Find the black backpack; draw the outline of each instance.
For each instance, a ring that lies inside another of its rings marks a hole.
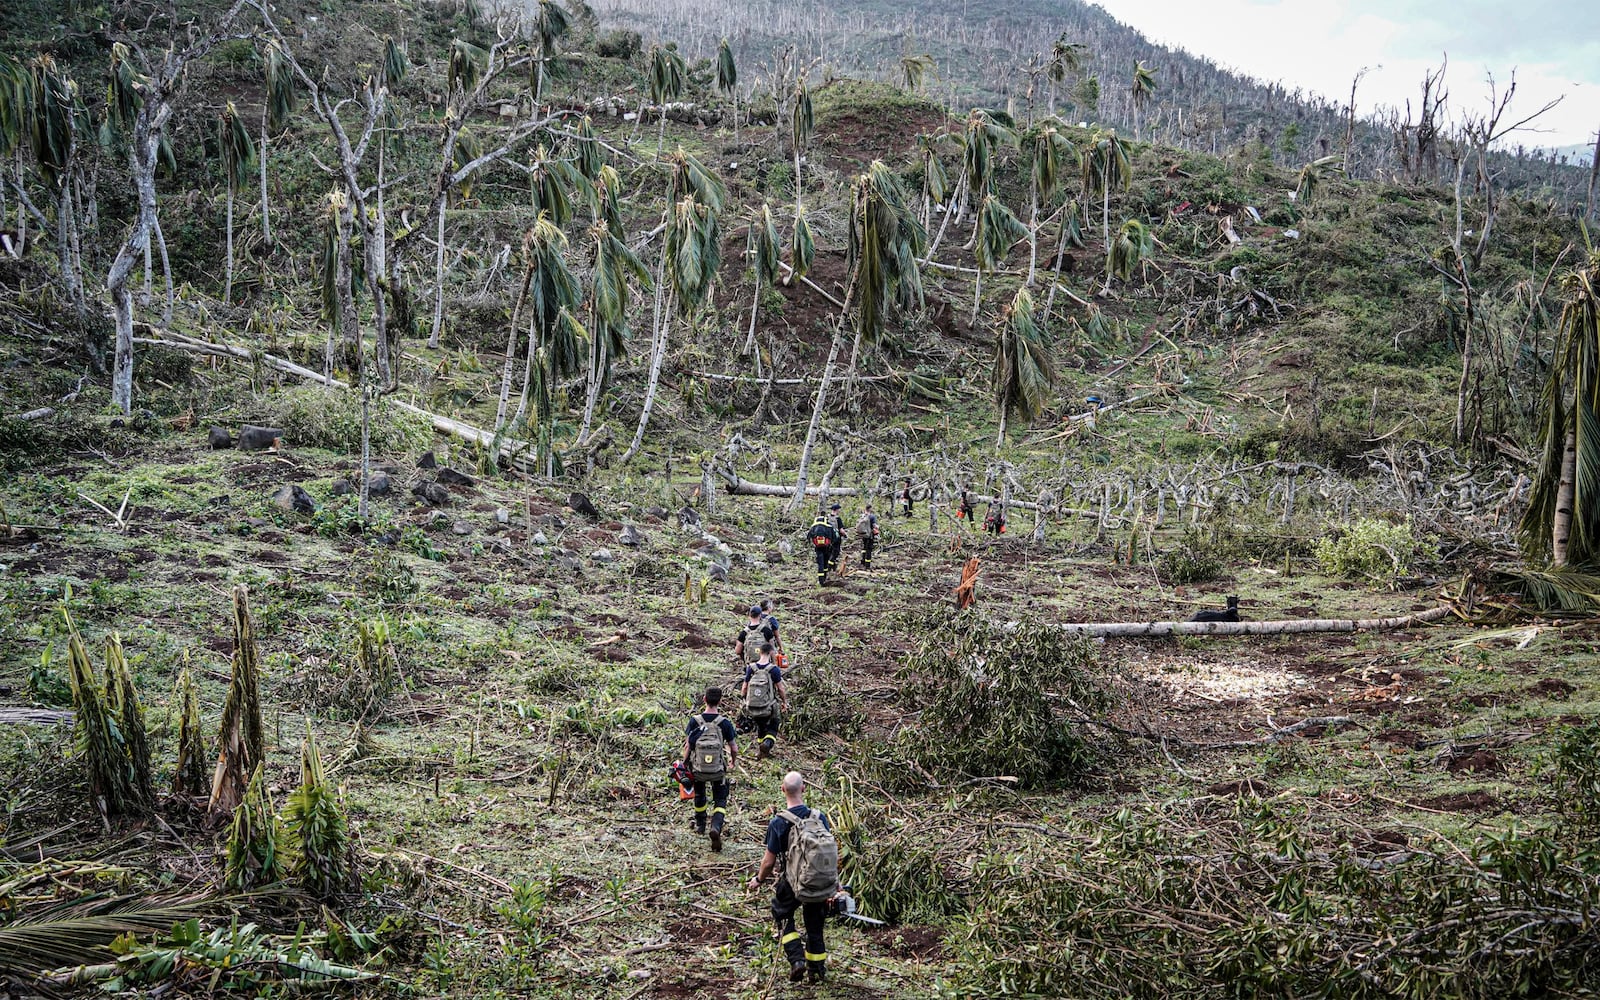
[[[706,782],[720,782],[725,778],[727,771],[727,749],[725,737],[721,724],[723,718],[720,714],[709,722],[700,715],[690,716],[701,728],[694,736],[690,766],[695,780]]]

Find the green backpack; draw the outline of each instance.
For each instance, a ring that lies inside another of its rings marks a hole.
[[[707,721],[699,714],[690,718],[701,727],[694,740],[692,749],[691,770],[696,781],[719,782],[725,778],[727,771],[727,748],[721,724],[722,716],[718,715],[714,720]]]
[[[746,687],[744,708],[746,714],[755,719],[766,719],[772,717],[776,710],[776,697],[771,674],[772,664],[763,665],[759,663],[752,664],[752,672]]]
[[[783,874],[796,898],[803,903],[824,903],[838,893],[838,847],[834,835],[822,821],[820,812],[812,808],[805,817],[799,817],[789,809],[777,814],[792,823],[783,864]]]

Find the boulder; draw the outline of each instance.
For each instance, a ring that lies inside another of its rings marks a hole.
[[[452,530],[454,534],[461,536],[471,535],[472,527],[467,521],[455,521],[452,525]]]
[[[424,454],[419,460],[417,464],[417,468],[427,470],[437,468],[437,460],[433,452],[429,451]]]
[[[211,426],[208,432],[208,439],[209,447],[214,450],[227,449],[233,447],[233,441],[230,433],[225,428],[218,426]]]
[[[717,563],[711,563],[707,566],[706,577],[711,580],[721,582],[728,582],[728,569],[722,565]]]
[[[335,481],[330,489],[330,495],[337,497],[353,495],[356,491],[354,485],[345,479],[340,479]]]
[[[276,505],[285,511],[302,514],[310,514],[315,512],[316,506],[311,496],[299,485],[290,484],[282,487],[274,494],[273,500]]]
[[[437,507],[448,503],[450,498],[447,489],[435,482],[421,482],[412,488],[412,494],[430,504]]]
[[[599,518],[599,513],[589,498],[583,493],[575,492],[570,495],[568,505],[575,513],[592,518]]]
[[[692,528],[699,529],[701,522],[700,516],[693,509],[686,506],[679,511],[677,517],[681,527]]]
[[[475,480],[472,476],[447,467],[439,470],[436,477],[438,482],[452,486],[470,487],[475,484]]]
[[[388,474],[381,472],[375,472],[370,475],[368,485],[369,496],[385,496],[391,491],[391,482]]]
[[[645,509],[644,514],[646,517],[658,523],[664,522],[668,513],[666,509],[659,506],[651,506]]]
[[[495,519],[497,524],[504,526],[510,524],[510,512],[504,508],[498,508],[495,512]]]
[[[616,558],[614,554],[607,548],[599,548],[594,551],[590,557],[593,562],[600,564],[608,564],[614,562]]]
[[[252,451],[259,451],[273,447],[284,434],[281,429],[244,424],[236,441],[236,447],[241,450]]]
[[[618,540],[620,544],[631,547],[641,546],[644,542],[644,537],[633,524],[625,524],[619,533]]]
[[[531,544],[538,546],[544,546],[549,544],[548,540],[542,531],[534,533],[531,539]]]

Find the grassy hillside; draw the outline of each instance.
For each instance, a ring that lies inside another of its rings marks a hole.
[[[637,288],[628,303],[632,336],[597,406],[610,448],[577,448],[586,376],[557,379],[546,429],[564,468],[553,479],[508,468],[397,403],[492,430],[532,212],[529,174],[501,161],[447,209],[443,346],[424,346],[432,307],[432,224],[448,39],[489,30],[455,5],[334,3],[282,11],[302,58],[356,83],[378,67],[383,33],[406,36],[412,70],[394,96],[404,142],[387,150],[389,233],[419,321],[397,344],[396,391],[373,403],[371,462],[392,484],[358,517],[362,423],[356,397],[283,374],[264,354],[320,369],[326,332],[319,275],[332,142],[304,111],[268,147],[276,251],[260,254],[259,218],[241,194],[235,302],[221,302],[221,172],[201,157],[223,101],[259,116],[262,68],[246,42],[195,68],[175,124],[180,173],[159,190],[179,302],[163,331],[159,273],[139,330],[246,347],[252,362],[140,343],[134,414],[120,415],[65,303],[51,234],[0,271],[0,738],[0,973],[30,991],[38,970],[115,960],[102,950],[49,961],[7,954],[58,907],[178,901],[198,913],[200,942],[164,914],[139,928],[120,967],[52,980],[69,993],[120,971],[128,989],[268,995],[320,977],[296,942],[362,980],[338,988],[363,995],[586,997],[1368,995],[1592,995],[1600,879],[1591,856],[1599,687],[1592,620],[1547,614],[1501,587],[1522,505],[1563,269],[1576,261],[1577,226],[1554,205],[1502,196],[1468,318],[1446,277],[1457,209],[1449,190],[1323,177],[1313,191],[1259,150],[1226,157],[1130,142],[1128,186],[1086,193],[1075,161],[1039,216],[1043,270],[1069,217],[1080,221],[1050,310],[1047,276],[1033,288],[1055,381],[1036,420],[1013,417],[999,446],[992,370],[1003,312],[1027,278],[1026,239],[984,277],[975,324],[972,214],[948,225],[913,305],[899,309],[823,414],[810,480],[844,488],[847,525],[871,498],[884,518],[880,557],[865,571],[850,540],[842,573],[819,589],[802,536],[813,509],[722,490],[729,480],[792,485],[818,385],[850,286],[851,185],[875,159],[894,170],[920,213],[928,141],[954,184],[961,125],[941,103],[873,81],[813,78],[814,126],[799,189],[818,250],[807,282],[761,286],[744,255],[750,220],[769,205],[787,253],[796,187],[788,123],[666,122],[664,151],[690,153],[727,182],[717,283],[701,312],[673,326],[644,451],[623,463],[647,385],[654,298]],[[181,673],[195,680],[208,773],[235,655],[229,601],[247,587],[261,660],[265,793],[281,812],[302,783],[302,739],[313,733],[349,832],[350,875],[329,890],[294,873],[246,898],[225,889],[230,824],[205,817],[203,796],[171,793],[182,728]],[[744,607],[764,596],[782,619],[793,706],[773,761],[741,760],[721,855],[695,835],[666,771],[700,691],[736,679],[732,646]],[[786,769],[802,769],[844,840],[846,881],[883,930],[829,923],[830,983],[788,987],[762,893],[744,892]],[[148,817],[100,817],[74,726],[41,714],[71,706],[66,611],[99,669],[108,637],[120,636],[148,729],[157,806]],[[1182,620],[1234,594],[1247,621],[1366,619],[1451,609],[1425,626],[1382,631],[1072,641],[1051,624]],[[652,271],[669,195],[651,121],[596,114],[593,125],[625,187],[620,221]],[[638,108],[648,52],[614,57],[605,25],[575,28],[545,99],[559,108],[618,94]],[[86,275],[102,274],[132,201],[109,153],[96,160],[100,221],[82,246]],[[44,17],[6,23],[9,39],[53,39],[86,93],[100,90],[86,14],[65,33]],[[471,123],[486,148],[529,112],[523,73],[500,80]],[[1125,278],[1105,282],[1101,225],[1146,227],[1153,252]],[[952,516],[961,489],[1011,503],[1007,533],[991,537]],[[1001,146],[994,190],[1026,223],[1031,191],[1018,148]],[[208,427],[282,429],[273,451],[211,450]],[[577,197],[565,257],[588,288],[591,209]],[[509,159],[533,165],[577,156],[553,126]],[[1455,440],[1463,329],[1476,339],[1465,441]],[[976,609],[956,615],[951,594],[969,558],[979,562]],[[685,103],[722,110],[702,66],[691,65]],[[914,518],[888,516],[904,478],[918,496]],[[294,485],[311,498],[309,514],[275,498]],[[1075,153],[1100,136],[1062,125]],[[754,304],[757,357],[742,352]]]

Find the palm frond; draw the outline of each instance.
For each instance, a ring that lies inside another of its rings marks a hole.
[[[731,94],[737,86],[738,80],[738,74],[729,39],[724,36],[719,43],[716,61],[716,71],[715,84],[718,91],[724,94]]]
[[[1011,246],[1028,236],[1028,229],[995,194],[987,194],[984,198],[978,213],[977,236],[974,246],[975,255],[979,268],[991,271],[1001,265]]]
[[[698,158],[687,152],[680,145],[672,156],[673,166],[670,189],[670,196],[675,203],[687,197],[692,197],[715,212],[722,212],[727,198],[726,187],[717,174],[704,165]]]
[[[285,51],[276,39],[267,44],[265,82],[269,129],[274,132],[281,131],[298,106],[298,89],[292,66]],[[386,52],[386,72],[388,68],[388,57]]]
[[[790,266],[797,278],[808,274],[815,258],[815,243],[805,211],[801,207],[796,213],[790,246]]]
[[[1153,240],[1146,226],[1138,219],[1129,219],[1124,222],[1113,242],[1108,265],[1112,273],[1124,281],[1131,280],[1134,269],[1154,254]]]
[[[790,128],[792,148],[798,151],[807,148],[814,130],[814,109],[809,90],[803,77],[797,82],[791,109]]]
[[[382,66],[382,85],[392,93],[404,79],[409,69],[409,63],[405,50],[397,40],[390,36],[384,36],[384,54]]]
[[[157,898],[133,896],[110,897],[94,896],[20,916],[0,928],[0,972],[21,975],[33,975],[54,969],[88,965],[114,958],[108,944],[124,934],[160,934],[171,930],[174,924],[204,913],[213,902],[203,897]]]
[[[235,105],[229,100],[220,116],[218,139],[225,179],[231,188],[236,189],[250,182],[250,171],[255,167],[256,154],[255,145]]]
[[[778,235],[770,204],[764,203],[750,223],[747,241],[747,255],[759,283],[772,284],[778,280],[780,255]]]
[[[490,55],[489,51],[463,39],[457,38],[452,41],[447,64],[447,78],[450,88],[454,91],[465,93],[474,91],[483,77],[488,72]]]
[[[665,47],[652,45],[649,61],[648,86],[651,102],[660,105],[681,97],[686,87],[687,69],[683,58],[672,44]]]

